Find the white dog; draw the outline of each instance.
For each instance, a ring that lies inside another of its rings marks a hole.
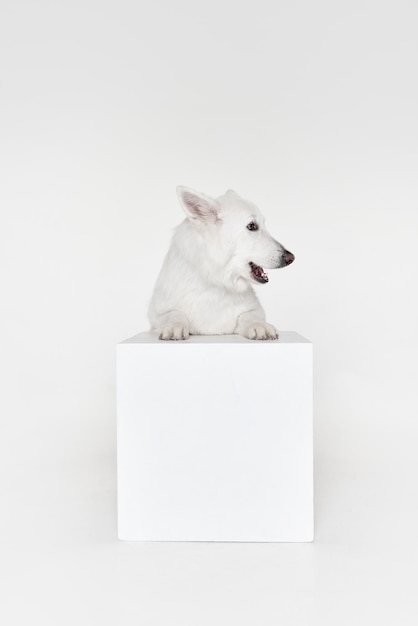
[[[167,340],[187,339],[189,335],[226,334],[239,334],[250,339],[278,339],[277,330],[265,321],[265,314],[253,290],[252,283],[268,283],[268,277],[263,268],[280,268],[293,262],[294,256],[272,237],[265,228],[263,216],[255,205],[241,198],[236,192],[229,190],[219,198],[214,199],[185,187],[177,187],[178,197],[187,217],[177,228],[156,284],[149,310],[149,317],[152,329],[157,331],[160,339]]]

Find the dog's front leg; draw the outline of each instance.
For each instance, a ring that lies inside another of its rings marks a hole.
[[[182,311],[172,310],[160,316],[158,322],[159,339],[164,340],[184,340],[189,338],[189,322],[187,316]]]
[[[278,339],[278,333],[275,327],[264,320],[264,315],[255,309],[254,311],[249,311],[239,315],[235,332],[249,339],[260,340],[272,339],[273,340]]]

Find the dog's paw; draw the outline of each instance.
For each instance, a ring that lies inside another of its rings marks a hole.
[[[161,340],[184,340],[189,338],[189,329],[181,324],[174,324],[163,327],[160,333],[159,338]]]
[[[244,335],[246,338],[254,340],[274,340],[278,339],[278,333],[274,326],[265,322],[258,322],[251,325],[245,330]]]

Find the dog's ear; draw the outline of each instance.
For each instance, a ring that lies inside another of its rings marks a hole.
[[[209,221],[215,222],[219,219],[218,212],[219,206],[217,201],[203,194],[183,186],[177,186],[177,194],[181,205],[189,218],[194,220]]]
[[[225,192],[227,196],[228,195],[237,197],[238,196],[237,192],[231,189],[229,189]]]

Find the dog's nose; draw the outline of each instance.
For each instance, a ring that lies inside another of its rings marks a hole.
[[[286,266],[290,264],[295,260],[295,256],[290,252],[286,250],[285,250],[282,256],[282,257]]]

